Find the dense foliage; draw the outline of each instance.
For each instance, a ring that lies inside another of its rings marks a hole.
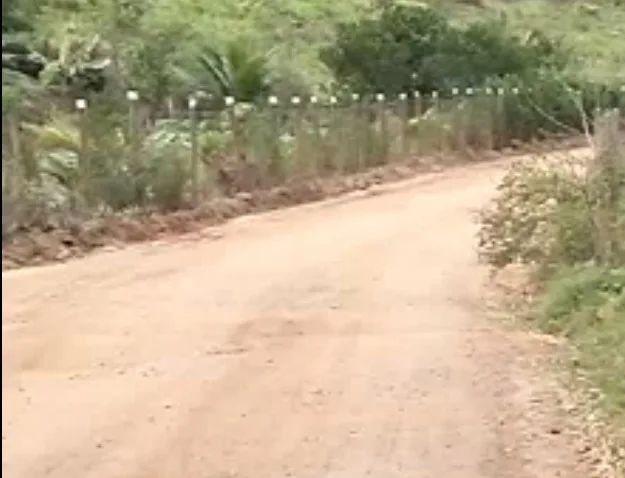
[[[3,71],[15,73],[3,83],[3,97],[8,96],[23,88],[28,79],[33,79],[57,95],[69,97],[88,96],[106,91],[106,95],[112,98],[122,95],[125,88],[139,89],[143,97],[160,106],[168,96],[185,95],[200,88],[217,95],[236,94],[247,100],[266,92],[271,72],[268,67],[268,55],[243,35],[218,41],[206,32],[199,32],[179,13],[174,15],[172,2],[158,2],[154,4],[144,1],[124,2],[120,0],[82,1],[78,0],[73,2],[5,3],[3,8],[9,21],[3,21]],[[18,78],[16,72],[28,78]]]
[[[561,43],[536,29],[513,29],[511,21],[486,14],[459,22],[455,11],[408,2],[357,0],[330,3],[313,0],[266,0],[260,2],[177,0],[13,0],[3,3],[3,178],[3,208],[12,210],[12,229],[43,222],[50,210],[122,211],[133,208],[178,209],[199,191],[246,189],[240,184],[273,186],[301,173],[351,171],[407,156],[502,147],[559,133],[577,133],[585,127],[581,118],[599,105],[616,105],[623,101],[615,85],[601,90],[581,76],[574,79],[567,71],[571,57]],[[319,107],[311,108],[306,98],[296,107],[283,101],[293,94],[320,99]],[[360,95],[359,105],[349,105],[353,91],[386,94],[383,102],[372,102],[371,95]],[[471,86],[471,98],[451,97],[452,89]],[[237,98],[236,109],[219,113],[229,95]],[[279,95],[281,108],[266,108],[269,94]],[[423,93],[419,99],[400,100],[398,94],[416,91]],[[76,111],[75,99],[86,98],[88,110]],[[126,90],[139,90],[138,101],[127,100]],[[198,110],[190,113],[188,99],[197,100]],[[334,107],[326,107],[332,94],[339,98]],[[438,101],[431,95],[434,89],[440,93]],[[501,88],[507,93],[494,95]]]
[[[339,79],[358,91],[399,93],[415,89],[424,92],[482,85],[487,79],[502,78],[511,75],[521,75],[540,68],[563,66],[564,56],[558,45],[537,31],[533,31],[523,39],[513,36],[504,20],[491,20],[481,21],[465,26],[458,26],[440,11],[422,5],[412,6],[397,4],[390,4],[383,8],[379,15],[352,23],[340,25],[336,42],[322,52],[322,57]]]

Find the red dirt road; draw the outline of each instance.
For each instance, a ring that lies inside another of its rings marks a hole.
[[[219,229],[223,235],[219,240],[173,240],[169,243],[145,244],[60,265],[3,273],[3,328],[2,473],[8,478],[268,478],[275,477],[314,478],[520,478],[587,477],[557,410],[550,408],[550,388],[522,358],[524,349],[511,334],[498,330],[486,317],[481,295],[484,273],[475,262],[473,211],[487,200],[503,171],[503,163],[462,168],[425,176],[358,199],[336,200],[236,220]]]

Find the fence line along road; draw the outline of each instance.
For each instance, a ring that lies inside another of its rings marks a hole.
[[[558,118],[544,109],[527,89],[515,88],[472,88],[418,93],[359,95],[269,97],[255,103],[238,102],[234,97],[215,98],[199,93],[189,96],[183,104],[171,104],[165,114],[151,106],[136,90],[127,91],[124,105],[113,111],[103,98],[78,98],[73,105],[59,104],[33,111],[21,110],[3,115],[3,232],[55,217],[98,214],[136,208],[171,210],[196,204],[217,194],[232,195],[239,191],[276,186],[290,180],[349,173],[384,164],[449,154],[460,155],[502,148],[521,142],[578,134],[583,127],[579,106],[572,95],[558,111]],[[625,89],[618,96],[598,95],[591,109],[619,108],[625,118]]]

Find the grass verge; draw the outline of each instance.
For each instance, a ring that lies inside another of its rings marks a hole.
[[[583,378],[588,390],[597,391],[598,402],[608,418],[614,441],[612,449],[618,471],[625,472],[625,141],[618,126],[619,118],[615,111],[603,116],[598,124],[595,145],[589,158],[569,158],[565,161],[541,161],[520,163],[513,166],[499,186],[499,194],[481,214],[480,251],[482,259],[497,271],[515,265],[529,273],[531,293],[521,301],[523,314],[541,331],[564,339],[574,351],[572,363],[577,377]]]
[[[560,336],[566,337],[575,350],[575,357],[573,362],[578,370],[601,390],[600,401],[614,421],[616,434],[621,445],[625,445],[625,268],[607,268],[589,264],[562,269],[547,283],[544,295],[538,302],[534,310],[535,323],[542,331]]]

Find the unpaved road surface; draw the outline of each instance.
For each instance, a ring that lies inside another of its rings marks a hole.
[[[60,265],[3,273],[3,330],[2,471],[7,478],[226,478],[319,477],[434,478],[587,478],[570,440],[537,373],[523,364],[523,348],[489,321],[480,299],[484,273],[475,262],[473,210],[488,199],[505,166],[500,163],[463,168],[426,176],[392,187],[390,191],[357,199],[332,201],[240,219],[223,226],[219,240],[178,240],[137,246]]]

